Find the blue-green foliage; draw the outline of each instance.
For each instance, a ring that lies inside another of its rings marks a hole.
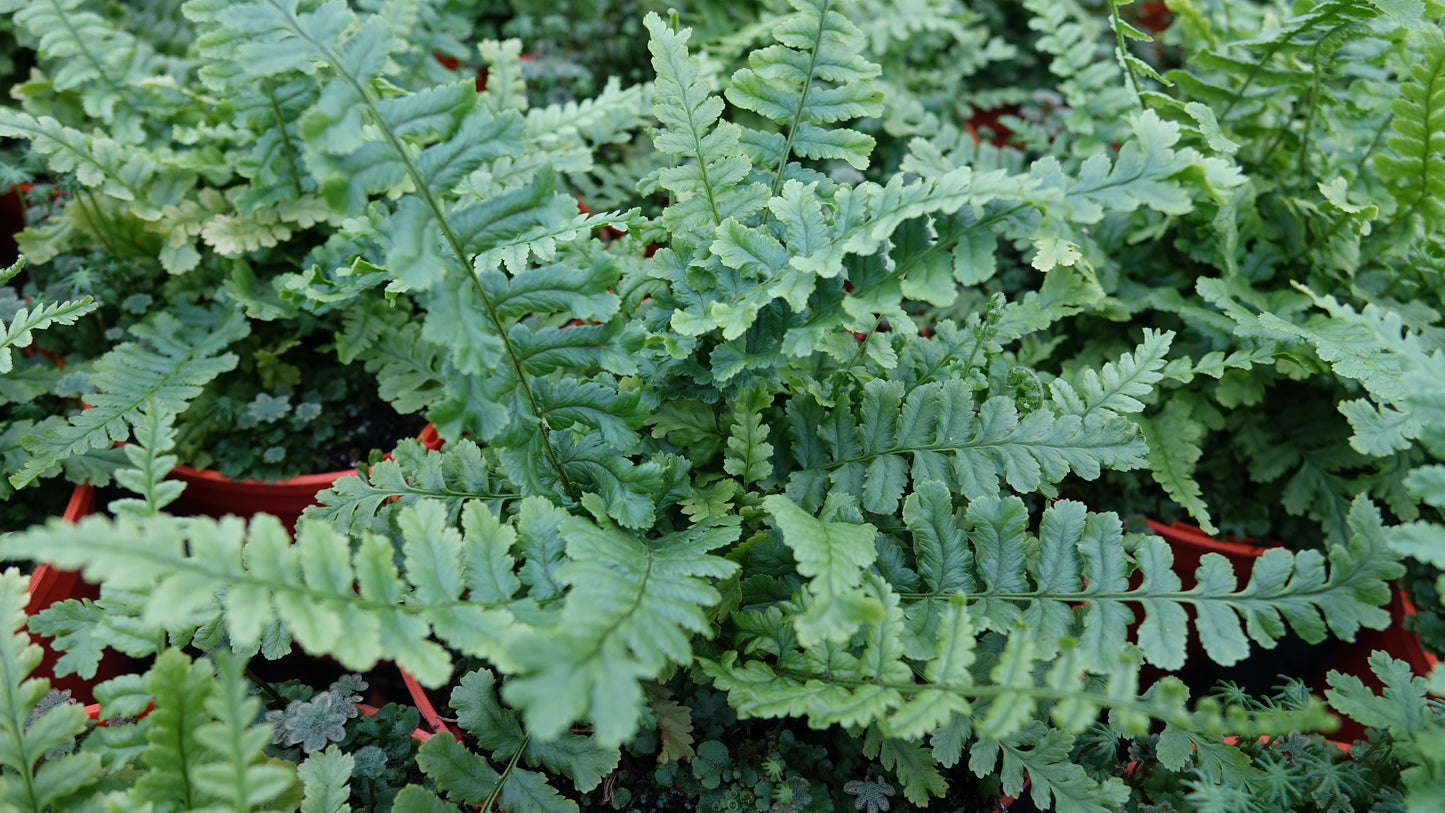
[[[249,695],[243,660],[223,651],[214,661],[193,661],[176,649],[164,651],[145,675],[126,676],[99,686],[95,692],[107,714],[117,717],[145,714],[138,719],[90,730],[84,709],[68,701],[31,714],[45,695],[48,681],[27,676],[39,663],[41,651],[21,629],[27,595],[22,577],[13,568],[0,575],[0,610],[4,617],[0,654],[0,768],[0,798],[10,810],[34,811],[143,806],[191,809],[212,805],[231,810],[266,810],[289,796],[296,784],[294,767],[267,762],[261,751],[272,735],[268,726],[255,724],[261,703]],[[118,786],[101,781],[103,765],[107,773],[124,780]],[[79,749],[68,750],[84,734]]]
[[[1335,503],[1340,541],[1326,553],[1271,551],[1242,583],[1221,557],[1205,557],[1185,591],[1161,539],[1126,534],[1118,516],[1057,497],[1065,488],[1144,467],[1193,511],[1206,511],[1194,478],[1205,398],[1157,408],[1158,390],[1247,371],[1303,337],[1252,315],[1243,277],[1199,282],[1215,312],[1173,290],[1148,295],[1121,267],[1179,224],[1218,219],[1225,235],[1177,249],[1199,262],[1231,255],[1249,237],[1251,182],[1222,146],[1232,119],[1186,120],[1162,101],[1135,109],[1114,64],[1054,7],[1030,6],[1072,103],[1082,108],[1059,153],[1027,164],[949,141],[911,143],[898,171],[874,162],[870,119],[884,111],[881,73],[846,2],[799,0],[757,30],[772,39],[728,77],[694,53],[691,31],[652,13],[644,21],[657,80],[649,92],[619,88],[590,103],[528,110],[514,42],[481,45],[497,83],[421,82],[406,40],[415,6],[394,2],[362,15],[340,0],[190,0],[212,86],[268,95],[237,119],[264,130],[237,168],[252,183],[230,203],[259,215],[282,189],[338,218],[316,266],[287,278],[278,301],[319,312],[350,306],[341,352],[368,365],[391,402],[427,411],[448,446],[430,455],[414,442],[327,492],[290,535],[272,518],[208,520],[129,515],[39,528],[0,540],[5,556],[42,556],[106,583],[99,603],[64,602],[43,619],[77,650],[65,666],[91,670],[103,645],[146,656],[177,642],[276,657],[294,643],[359,671],[392,659],[430,687],[447,685],[467,742],[434,736],[418,758],[437,790],[406,788],[395,799],[402,811],[497,802],[509,810],[571,810],[544,772],[592,789],[643,727],[683,731],[685,712],[658,719],[655,685],[675,675],[722,689],[739,717],[792,718],[853,736],[885,775],[858,800],[881,808],[885,783],[919,807],[949,792],[945,771],[964,760],[1017,794],[1027,771],[1037,801],[1067,810],[1106,811],[1124,800],[1120,781],[1092,779],[1068,761],[1074,735],[1107,710],[1133,734],[1160,719],[1203,740],[1220,735],[1218,714],[1190,711],[1175,680],[1141,695],[1140,667],[1180,668],[1192,634],[1212,660],[1229,665],[1291,631],[1312,642],[1386,625],[1387,581],[1400,574],[1378,511],[1366,498]],[[638,184],[661,212],[580,215],[568,179],[589,173],[595,147],[628,141],[649,103],[657,169]],[[1180,315],[1181,328],[1260,340],[1237,347],[1159,328],[1089,346],[1079,359],[1045,365],[1062,339],[1037,335],[1083,313],[1123,320],[1146,307]],[[55,443],[100,445],[134,405],[117,401]],[[316,809],[340,790],[340,760],[323,753],[306,773]],[[409,304],[352,303],[356,292],[381,289]],[[34,144],[98,144],[63,128]],[[1232,85],[1234,96],[1265,107],[1274,100]],[[179,687],[195,667],[166,663]],[[1242,727],[1278,728],[1265,713]],[[97,188],[120,176],[93,171]]]

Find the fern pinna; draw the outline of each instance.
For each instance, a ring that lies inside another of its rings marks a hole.
[[[1228,162],[1187,144],[1187,128],[1149,109],[1118,117],[1119,154],[983,169],[959,163],[964,151],[917,143],[899,172],[854,183],[849,172],[868,168],[873,137],[849,124],[881,112],[877,74],[841,1],[795,0],[741,70],[721,78],[689,50],[691,31],[649,14],[655,147],[667,162],[639,186],[668,200],[660,215],[579,215],[564,169],[576,149],[624,135],[637,94],[617,93],[589,126],[543,137],[528,122],[565,120],[566,110],[523,115],[527,99],[506,81],[478,95],[470,79],[412,91],[398,81],[402,3],[359,16],[339,0],[190,1],[192,13],[206,12],[215,58],[258,82],[319,81],[293,143],[319,197],[350,217],[327,248],[354,283],[413,299],[424,320],[381,351],[375,324],[350,337],[398,399],[427,408],[450,447],[431,457],[412,446],[330,491],[290,537],[278,522],[125,516],[36,529],[0,541],[0,549],[105,576],[105,600],[138,655],[178,642],[274,656],[294,643],[359,670],[391,658],[431,687],[450,684],[465,741],[434,737],[418,762],[438,789],[410,788],[396,798],[406,811],[478,803],[539,810],[572,810],[539,776],[539,767],[591,788],[654,713],[648,696],[662,680],[711,684],[742,717],[787,717],[848,732],[917,806],[947,793],[945,770],[963,762],[1019,793],[1026,770],[1040,804],[1102,812],[1122,801],[1120,781],[1090,778],[1068,760],[1074,735],[1107,709],[1125,730],[1144,733],[1155,719],[1202,737],[1220,735],[1218,710],[1190,710],[1177,680],[1141,693],[1140,666],[1180,667],[1191,626],[1211,658],[1229,664],[1293,631],[1311,642],[1385,624],[1386,581],[1400,573],[1375,508],[1362,498],[1347,513],[1348,538],[1328,554],[1271,552],[1243,584],[1222,560],[1206,558],[1185,591],[1160,540],[1125,533],[1118,517],[1057,496],[1068,483],[1148,467],[1174,473],[1179,462],[1150,454],[1164,419],[1139,420],[1160,385],[1252,364],[1249,352],[1168,358],[1178,335],[1151,329],[1115,352],[1062,371],[1036,370],[1020,340],[1107,298],[1094,233],[1141,240],[1206,197],[1222,207],[1244,181]],[[1044,278],[1027,296],[981,295],[1007,255]],[[336,293],[328,281],[298,276],[291,292],[315,305]],[[516,78],[515,45],[487,44],[500,76]],[[335,788],[338,763],[325,756],[308,771]],[[121,629],[93,628],[85,644],[119,643]],[[1265,714],[1233,724],[1266,729],[1283,723]],[[630,233],[609,243],[593,232],[609,223]]]

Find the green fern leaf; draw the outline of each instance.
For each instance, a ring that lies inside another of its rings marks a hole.
[[[975,633],[962,596],[956,594],[939,614],[934,655],[924,668],[924,679],[930,686],[918,692],[887,719],[883,732],[898,739],[912,740],[937,731],[955,715],[968,715],[972,707],[970,702],[954,689],[967,686],[973,681],[969,668],[975,661]]]
[[[9,374],[14,368],[11,348],[28,348],[33,341],[33,332],[45,329],[53,325],[72,325],[81,317],[96,309],[99,305],[88,295],[78,300],[38,304],[32,307],[23,307],[18,310],[7,325],[0,319],[0,374]],[[9,267],[0,271],[0,279],[9,279],[20,273],[25,266],[25,259],[22,255]]]
[[[566,776],[580,791],[593,790],[616,766],[621,753],[618,749],[601,746],[593,737],[567,733],[554,740],[543,741],[526,736],[515,714],[501,706],[494,690],[495,676],[487,670],[477,670],[464,676],[453,691],[450,705],[457,711],[459,725],[477,738],[477,746],[492,753],[495,760],[508,760],[520,750],[526,765],[543,767],[552,774]]]
[[[900,408],[894,398],[883,401],[883,381],[870,382],[864,389],[864,404],[877,403],[877,417],[871,427],[856,424],[851,406],[841,405],[824,417],[820,431],[832,461],[795,472],[789,479],[789,493],[799,500],[822,485],[822,474],[833,489],[858,496],[867,511],[887,514],[896,510],[906,471],[915,482],[938,480],[957,493],[974,499],[998,495],[1000,479],[1020,493],[1051,490],[1051,486],[1072,472],[1086,479],[1095,479],[1103,468],[1126,470],[1142,466],[1147,449],[1137,425],[1106,410],[1083,415],[1057,415],[1045,408],[1021,415],[1013,399],[1000,396],[989,398],[975,409],[973,389],[963,380],[924,383],[908,392]]]
[[[951,494],[942,483],[930,480],[918,483],[913,493],[905,500],[902,511],[903,520],[911,534],[920,577],[927,588],[940,595],[950,595],[960,591],[974,592],[974,556],[968,547],[960,518],[953,508]]]
[[[1042,809],[1056,810],[1060,813],[1111,813],[1129,799],[1129,789],[1118,777],[1111,777],[1104,783],[1097,782],[1069,759],[1074,740],[1073,735],[1035,723],[1019,735],[1003,740],[981,738],[971,752],[970,766],[979,777],[994,770],[997,762],[1005,793],[1016,796],[1025,790],[1024,777],[1027,773],[1032,801]]]
[[[779,44],[751,52],[748,67],[735,72],[725,95],[733,104],[758,113],[784,127],[787,139],[777,158],[775,190],[781,187],[783,170],[792,154],[817,160],[842,159],[859,170],[866,168],[875,139],[857,131],[823,126],[854,118],[877,116],[882,113],[882,93],[873,82],[882,69],[862,56],[865,41],[861,32],[837,8],[837,0],[789,0],[796,13],[779,19],[772,31]]]
[[[304,797],[300,807],[300,813],[343,813],[348,806],[350,794],[350,781],[354,767],[353,756],[343,752],[334,744],[325,750],[310,754],[297,768],[297,775],[304,787]]]
[[[1210,521],[1207,507],[1203,501],[1201,488],[1193,477],[1195,467],[1203,453],[1200,444],[1204,437],[1204,426],[1193,414],[1190,401],[1185,395],[1169,400],[1158,414],[1138,420],[1150,450],[1146,458],[1153,478],[1177,504],[1185,508],[1205,532],[1212,534],[1217,531]]]
[[[287,797],[295,788],[297,772],[293,766],[273,763],[264,755],[263,750],[271,741],[271,728],[256,723],[261,707],[260,700],[249,693],[250,684],[243,675],[245,663],[239,656],[222,651],[215,654],[218,672],[205,706],[211,719],[195,729],[195,740],[209,759],[199,760],[191,774],[199,792],[236,810],[264,809]],[[151,729],[154,733],[162,722],[157,720]]]
[[[652,135],[655,149],[689,163],[663,170],[656,183],[675,197],[662,218],[672,234],[695,234],[702,238],[729,217],[742,221],[763,208],[769,194],[761,184],[744,183],[752,164],[742,151],[739,127],[729,122],[717,123],[723,109],[722,99],[712,94],[698,63],[686,50],[692,29],[672,30],[653,12],[643,20],[650,34],[649,47],[657,77],[653,111],[663,126]]]
[[[128,147],[98,133],[92,135],[65,126],[50,116],[35,117],[7,108],[0,108],[0,136],[27,139],[34,151],[46,155],[51,171],[61,175],[73,173],[80,183],[126,203],[127,211],[142,220],[155,221],[162,219],[164,206],[178,203],[187,190],[194,186],[196,175],[186,170],[162,165],[149,153]]]
[[[726,445],[728,451],[724,463],[724,469],[727,473],[740,477],[745,485],[762,483],[771,478],[773,447],[767,442],[768,432],[763,424],[764,412],[771,404],[773,393],[760,388],[744,391],[734,403],[734,418]]]
[[[1051,398],[1062,413],[1084,415],[1103,408],[1121,414],[1139,413],[1145,408],[1140,399],[1152,393],[1154,385],[1163,378],[1164,360],[1174,336],[1172,331],[1161,332],[1145,328],[1143,343],[1131,354],[1125,354],[1116,362],[1107,363],[1098,371],[1087,368],[1074,377],[1078,380],[1055,379],[1051,386]]]
[[[179,497],[185,487],[185,483],[165,479],[179,461],[176,456],[167,453],[174,449],[175,415],[153,402],[148,402],[135,428],[135,443],[126,445],[124,452],[132,467],[115,471],[116,483],[140,495],[141,499],[119,499],[110,501],[109,510],[113,515],[128,514],[135,516],[153,515]]]
[[[431,454],[416,440],[403,441],[393,453],[393,460],[382,460],[363,473],[338,479],[331,488],[317,495],[319,505],[307,509],[303,516],[326,522],[349,534],[356,535],[377,525],[379,516],[422,500],[434,500],[444,505],[448,517],[456,518],[465,500],[484,500],[498,513],[503,501],[522,497],[498,478],[494,464],[486,459],[477,445],[469,439],[463,439]]]
[[[798,572],[809,580],[809,589],[814,601],[808,612],[796,623],[799,639],[807,645],[824,640],[846,640],[863,624],[882,620],[883,610],[877,599],[866,594],[862,586],[864,569],[873,562],[876,555],[873,541],[877,531],[872,525],[821,520],[810,515],[785,496],[771,495],[763,499],[763,506],[770,514],[784,541],[792,550],[798,562]],[[846,507],[846,501],[830,499],[824,513]]]
[[[66,755],[37,767],[48,751],[73,742],[87,727],[85,711],[77,704],[63,703],[51,707],[31,721],[30,715],[47,693],[48,683],[42,678],[31,678],[29,674],[39,666],[43,652],[24,631],[28,598],[25,578],[12,568],[0,573],[0,765],[9,775],[0,777],[0,803],[12,809],[38,812],[50,809],[55,803],[95,782],[100,777],[101,761],[94,753]]]
[[[98,391],[88,397],[92,407],[72,417],[68,426],[49,429],[43,434],[26,438],[25,445],[32,455],[23,469],[9,478],[16,488],[24,486],[67,457],[106,447],[129,436],[128,426],[138,421],[147,402],[152,398],[160,408],[178,412],[201,391],[202,386],[237,363],[236,355],[222,352],[229,344],[246,336],[250,329],[240,311],[231,310],[206,313],[207,328],[187,328],[170,313],[160,313],[150,322],[132,327],[132,333],[146,344],[124,342],[97,360],[91,381]]]
[[[736,521],[696,525],[690,530],[646,541],[628,532],[572,516],[559,524],[569,560],[556,569],[556,579],[571,588],[561,615],[545,635],[515,652],[523,672],[504,686],[503,698],[522,711],[528,730],[543,740],[556,739],[575,719],[592,718],[598,743],[613,747],[634,733],[645,701],[639,681],[656,677],[669,663],[686,664],[692,662],[692,636],[709,632],[708,608],[721,598],[706,580],[726,577],[736,570],[737,565],[707,552],[736,540],[739,530]]]
[[[367,371],[376,376],[378,392],[381,398],[391,404],[399,414],[412,414],[425,409],[445,396],[445,375],[443,371],[443,348],[421,337],[421,326],[409,321],[387,335],[387,341],[374,343],[363,352]]]
[[[948,785],[938,769],[936,760],[928,749],[916,743],[890,737],[879,737],[876,728],[870,728],[864,744],[864,755],[877,758],[884,769],[893,771],[901,784],[905,796],[910,802],[925,808],[932,797],[943,797],[948,789]]]
[[[1408,61],[1409,80],[1402,83],[1399,97],[1391,103],[1393,133],[1385,140],[1392,152],[1375,156],[1375,167],[1381,179],[1394,186],[1394,194],[1404,211],[1420,213],[1428,228],[1438,228],[1445,220],[1445,63],[1445,38],[1438,28],[1422,28],[1415,38],[1418,49],[1412,49],[1415,58]]]
[[[417,766],[440,787],[446,789],[446,795],[452,802],[474,806],[493,796],[502,777],[483,757],[470,751],[452,736],[431,737],[418,749]],[[429,810],[442,810],[454,813],[458,809],[455,804],[446,804],[432,795],[433,804],[425,806],[404,805],[399,794],[396,809]],[[406,790],[420,790],[420,786],[416,785]],[[575,804],[569,811],[575,811]]]
[[[155,700],[155,707],[146,718],[148,746],[141,758],[149,770],[137,782],[132,792],[137,799],[189,808],[199,807],[208,800],[195,783],[195,773],[205,752],[198,738],[200,726],[209,719],[204,707],[214,688],[209,666],[204,663],[194,663],[178,650],[169,650],[159,657],[149,673],[147,690]]]

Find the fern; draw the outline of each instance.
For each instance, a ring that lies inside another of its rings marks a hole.
[[[47,303],[32,307],[22,307],[10,320],[8,325],[0,320],[0,374],[9,374],[14,368],[12,348],[24,349],[32,344],[35,331],[43,330],[53,325],[72,325],[81,317],[95,310],[99,306],[89,295],[77,300]],[[0,275],[7,280],[17,274],[24,268],[25,260],[22,256],[8,268],[0,271]]]
[[[318,505],[307,509],[304,515],[327,523],[350,534],[373,529],[397,509],[424,499],[437,500],[445,506],[448,517],[458,517],[463,501],[484,499],[493,511],[500,514],[504,504],[522,498],[497,474],[495,462],[488,459],[473,441],[462,439],[438,452],[428,454],[419,442],[411,440],[401,442],[394,452],[394,460],[381,460],[364,473],[341,478],[328,489],[318,494]]]
[[[9,478],[16,488],[28,484],[66,457],[106,447],[129,436],[128,426],[137,422],[150,398],[162,409],[179,411],[200,393],[201,387],[217,375],[236,366],[236,356],[221,350],[250,331],[237,311],[212,310],[201,315],[215,320],[211,329],[186,328],[172,315],[162,312],[149,323],[136,326],[132,333],[149,344],[127,343],[118,346],[97,362],[92,382],[98,392],[90,397],[93,408],[72,417],[68,426],[49,429],[44,434],[31,436],[24,442],[32,455],[23,469]]]
[[[165,75],[167,66],[151,45],[115,24],[92,8],[88,0],[47,0],[28,2],[0,3],[0,12],[13,14],[15,23],[37,39],[37,50],[43,60],[58,63],[58,69],[50,76],[50,83],[56,91],[79,91],[86,113],[104,123],[109,131],[124,143],[139,143],[156,124],[147,120],[146,100],[141,89],[143,81]]]
[[[0,760],[7,773],[0,775],[0,802],[13,809],[41,813],[100,779],[101,759],[93,753],[70,754],[40,763],[48,752],[73,740],[86,729],[86,713],[76,704],[63,703],[50,708],[32,720],[29,716],[49,690],[47,681],[29,676],[40,663],[42,651],[23,630],[28,599],[24,578],[13,567],[0,574],[0,674]]]
[[[350,794],[350,780],[354,767],[354,757],[333,746],[310,756],[297,767],[297,776],[303,783],[305,794],[300,807],[301,813],[342,813],[346,808]]]
[[[784,182],[787,163],[794,154],[815,160],[842,159],[857,169],[866,168],[875,141],[870,136],[845,128],[823,126],[845,120],[882,113],[882,93],[871,84],[881,69],[861,56],[863,33],[835,8],[837,0],[789,0],[798,13],[778,20],[772,30],[779,44],[751,52],[748,67],[734,73],[726,97],[737,106],[756,112],[784,128],[783,139],[763,138],[749,143],[754,163],[775,163],[773,194],[777,194]]]
[[[470,83],[455,83],[384,99],[377,88],[387,64],[381,57],[399,45],[385,16],[368,16],[352,29],[353,13],[334,2],[306,13],[265,2],[246,5],[246,15],[227,13],[232,61],[254,78],[280,78],[301,72],[309,59],[329,66],[321,97],[299,120],[307,162],[323,198],[339,211],[358,212],[370,193],[402,192],[404,179],[412,191],[399,199],[380,239],[398,282],[431,302],[422,337],[450,349],[445,398],[433,407],[433,417],[444,436],[455,438],[467,430],[500,446],[527,452],[508,458],[526,470],[514,477],[526,487],[571,503],[579,497],[573,478],[601,488],[588,457],[568,459],[555,432],[585,414],[613,415],[618,401],[598,387],[560,397],[539,380],[552,370],[601,367],[623,375],[634,369],[630,356],[639,337],[623,329],[620,321],[561,328],[539,323],[510,308],[535,287],[554,286],[552,299],[530,299],[531,306],[564,309],[591,283],[577,286],[570,264],[530,270],[530,259],[555,260],[558,244],[618,218],[577,216],[575,200],[557,190],[554,170],[545,162],[523,164],[515,179],[504,182],[484,170],[502,168],[499,158],[522,154],[526,127],[518,112],[479,104]],[[358,136],[354,127],[362,111],[379,125],[373,138]],[[577,309],[589,318],[607,319],[616,311],[615,297],[609,310],[588,311],[577,298]],[[615,518],[635,524],[638,515],[613,498]],[[481,389],[470,378],[484,369],[501,373]],[[625,462],[615,474],[626,480]]]
[[[127,212],[145,221],[160,220],[165,206],[178,203],[195,181],[195,174],[180,168],[163,165],[151,154],[129,148],[102,134],[88,134],[67,126],[49,116],[36,117],[7,108],[0,108],[0,136],[27,139],[33,150],[46,156],[51,170],[60,174],[73,173],[80,183],[127,204]]]
[[[407,581],[396,571],[388,541],[367,534],[353,555],[345,539],[324,525],[303,522],[294,548],[275,520],[257,519],[248,532],[241,522],[194,520],[184,532],[164,521],[89,519],[73,527],[55,526],[6,543],[6,554],[111,526],[108,542],[85,553],[80,547],[45,554],[59,566],[75,566],[83,559],[109,569],[107,581],[116,588],[142,591],[142,624],[182,634],[225,607],[225,628],[238,649],[255,648],[269,624],[278,619],[307,651],[331,653],[348,668],[363,670],[387,656],[430,685],[442,683],[452,669],[446,651],[425,637],[429,629],[463,653],[487,658],[508,673],[521,673],[508,684],[508,698],[526,713],[530,726],[549,739],[578,716],[592,715],[601,741],[615,743],[633,731],[643,702],[637,680],[653,677],[668,664],[690,660],[689,636],[705,631],[703,608],[719,600],[716,591],[700,579],[731,573],[733,564],[705,552],[737,537],[736,523],[714,523],[645,543],[618,529],[571,518],[554,527],[566,544],[567,562],[541,581],[528,575],[532,591],[554,582],[572,588],[561,616],[547,622],[543,646],[516,648],[515,636],[537,633],[508,609],[522,583],[510,574],[511,547],[520,529],[533,567],[545,566],[527,526],[501,525],[481,503],[468,503],[461,516],[468,537],[445,529],[446,515],[440,504],[423,501],[399,513]],[[635,554],[624,558],[611,552],[619,545]],[[194,591],[204,585],[215,591],[206,597]]]
[[[116,471],[115,477],[117,484],[141,496],[140,500],[125,498],[110,501],[109,510],[114,514],[153,515],[178,498],[185,487],[184,483],[164,479],[179,461],[175,455],[169,453],[174,447],[174,414],[160,408],[152,400],[146,406],[136,425],[136,442],[125,447],[124,452],[132,467]]]
[[[742,130],[729,122],[718,123],[724,104],[712,91],[686,47],[692,30],[672,31],[655,13],[646,17],[653,66],[657,73],[654,112],[663,127],[653,134],[653,144],[659,152],[695,162],[661,171],[656,183],[675,197],[662,218],[671,233],[682,236],[697,229],[700,239],[707,238],[706,226],[716,227],[729,218],[744,219],[763,209],[767,196],[766,187],[755,183],[743,183],[751,168],[751,162],[741,151]],[[702,231],[692,223],[705,224]]]
[[[915,484],[934,479],[972,500],[998,494],[1000,479],[1017,492],[1047,491],[1071,471],[1092,480],[1102,468],[1128,469],[1143,466],[1145,448],[1137,426],[1107,410],[1083,416],[1057,413],[1042,408],[1022,415],[1011,399],[998,395],[977,403],[969,386],[958,380],[925,383],[905,393],[903,386],[875,380],[864,388],[855,407],[851,396],[826,413],[818,405],[792,401],[799,417],[793,425],[816,426],[824,443],[794,434],[797,469],[788,480],[788,493],[804,505],[816,505],[826,489],[857,496],[865,510],[876,513],[895,512],[910,474]]]
[[[883,734],[912,741],[962,715],[973,717],[977,737],[1005,741],[1027,728],[1042,700],[1062,726],[1085,726],[1102,706],[1185,722],[1177,698],[1126,705],[1138,667],[1127,657],[1134,602],[1145,608],[1136,643],[1145,660],[1171,670],[1183,664],[1185,639],[1174,632],[1188,626],[1185,604],[1197,612],[1195,627],[1210,658],[1227,665],[1247,655],[1249,638],[1271,647],[1289,626],[1307,640],[1321,640],[1328,631],[1350,639],[1361,626],[1382,627],[1389,619],[1378,607],[1399,567],[1389,552],[1377,512],[1361,500],[1350,517],[1355,533],[1348,547],[1332,550],[1328,569],[1321,554],[1273,551],[1261,560],[1241,590],[1225,560],[1207,556],[1196,575],[1199,587],[1182,592],[1165,544],[1153,536],[1126,543],[1116,517],[1089,514],[1077,503],[1057,502],[1045,511],[1037,538],[1027,532],[1027,514],[1020,500],[973,499],[959,527],[945,489],[927,482],[910,498],[904,510],[923,590],[898,591],[864,569],[874,563],[873,530],[843,500],[831,500],[820,522],[780,496],[765,501],[808,583],[787,602],[743,612],[737,620],[736,650],[704,661],[704,668],[745,717],[806,716],[812,725],[878,725]],[[1064,773],[1054,795],[1086,799],[1095,789],[1075,772]],[[1004,635],[1003,651],[976,648],[985,630]],[[1096,694],[1077,683],[1080,673],[1098,674],[1108,681]],[[1135,570],[1143,578],[1137,589],[1127,587]]]
[[[982,738],[970,753],[969,766],[980,776],[994,770],[997,763],[1005,794],[1016,795],[1024,792],[1026,785],[1036,806],[1065,813],[1107,813],[1128,800],[1128,788],[1115,776],[1100,784],[1085,774],[1084,769],[1068,760],[1073,744],[1071,734],[1036,723],[1008,740]]]
[[[1381,154],[1375,158],[1375,167],[1381,179],[1394,186],[1393,193],[1406,215],[1418,212],[1428,228],[1438,228],[1445,218],[1441,202],[1445,195],[1445,146],[1440,134],[1445,128],[1445,39],[1438,29],[1423,29],[1416,37],[1423,47],[1418,59],[1408,65],[1409,80],[1402,83],[1400,97],[1391,103],[1393,134],[1385,140],[1394,154]]]
[[[495,690],[495,675],[483,669],[463,676],[450,697],[461,727],[476,738],[477,745],[506,766],[498,772],[487,760],[448,737],[434,737],[422,746],[417,763],[440,787],[449,788],[447,795],[452,802],[489,808],[494,802],[508,809],[545,811],[549,813],[575,813],[579,807],[550,786],[548,776],[521,766],[544,767],[550,774],[567,777],[580,792],[594,788],[615,768],[619,755],[617,748],[605,746],[592,737],[568,734],[546,743],[526,735],[515,715],[499,704]]]

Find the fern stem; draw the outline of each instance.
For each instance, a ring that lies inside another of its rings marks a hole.
[[[326,56],[336,74],[352,87],[377,125],[378,130],[400,160],[416,189],[415,193],[433,213],[445,238],[459,262],[466,257],[465,245],[447,220],[445,210],[437,200],[411,156],[391,129],[385,125],[385,120],[377,106],[374,91],[361,83],[356,76],[342,69],[345,60],[329,46],[315,39],[303,28],[296,24],[290,13],[275,0],[267,0],[287,22],[291,31]],[[581,496],[568,476],[550,440],[550,429],[542,418],[540,408],[527,380],[518,352],[508,336],[502,320],[476,273],[469,266],[465,271],[516,375],[518,386],[545,437],[542,445],[548,462],[556,472],[560,486],[570,500],[577,501]]]
[[[832,0],[825,0],[822,10],[818,17],[818,27],[809,56],[809,63],[802,81],[802,88],[798,98],[798,104],[789,127],[784,146],[781,152],[771,192],[771,197],[777,197],[780,193],[784,180],[784,175],[793,143],[802,119],[815,73],[816,62],[826,27],[826,18],[833,5]]]
[[[1115,33],[1118,52],[1117,58],[1125,71],[1136,99],[1142,105],[1143,99],[1139,81],[1134,68],[1129,59],[1129,53],[1122,29],[1118,3],[1114,0],[1109,0],[1110,6],[1111,26]]]
[[[299,197],[305,194],[301,183],[301,168],[302,164],[300,155],[292,141],[290,132],[287,128],[285,115],[279,101],[276,97],[272,82],[268,78],[262,82],[261,90],[269,102],[277,121],[281,146],[290,170],[291,181],[295,194]]]
[[[524,751],[530,743],[531,735],[527,733],[510,758],[506,767],[501,773],[493,789],[478,809],[484,813],[491,813],[500,795],[502,788],[510,775],[516,767]]]

